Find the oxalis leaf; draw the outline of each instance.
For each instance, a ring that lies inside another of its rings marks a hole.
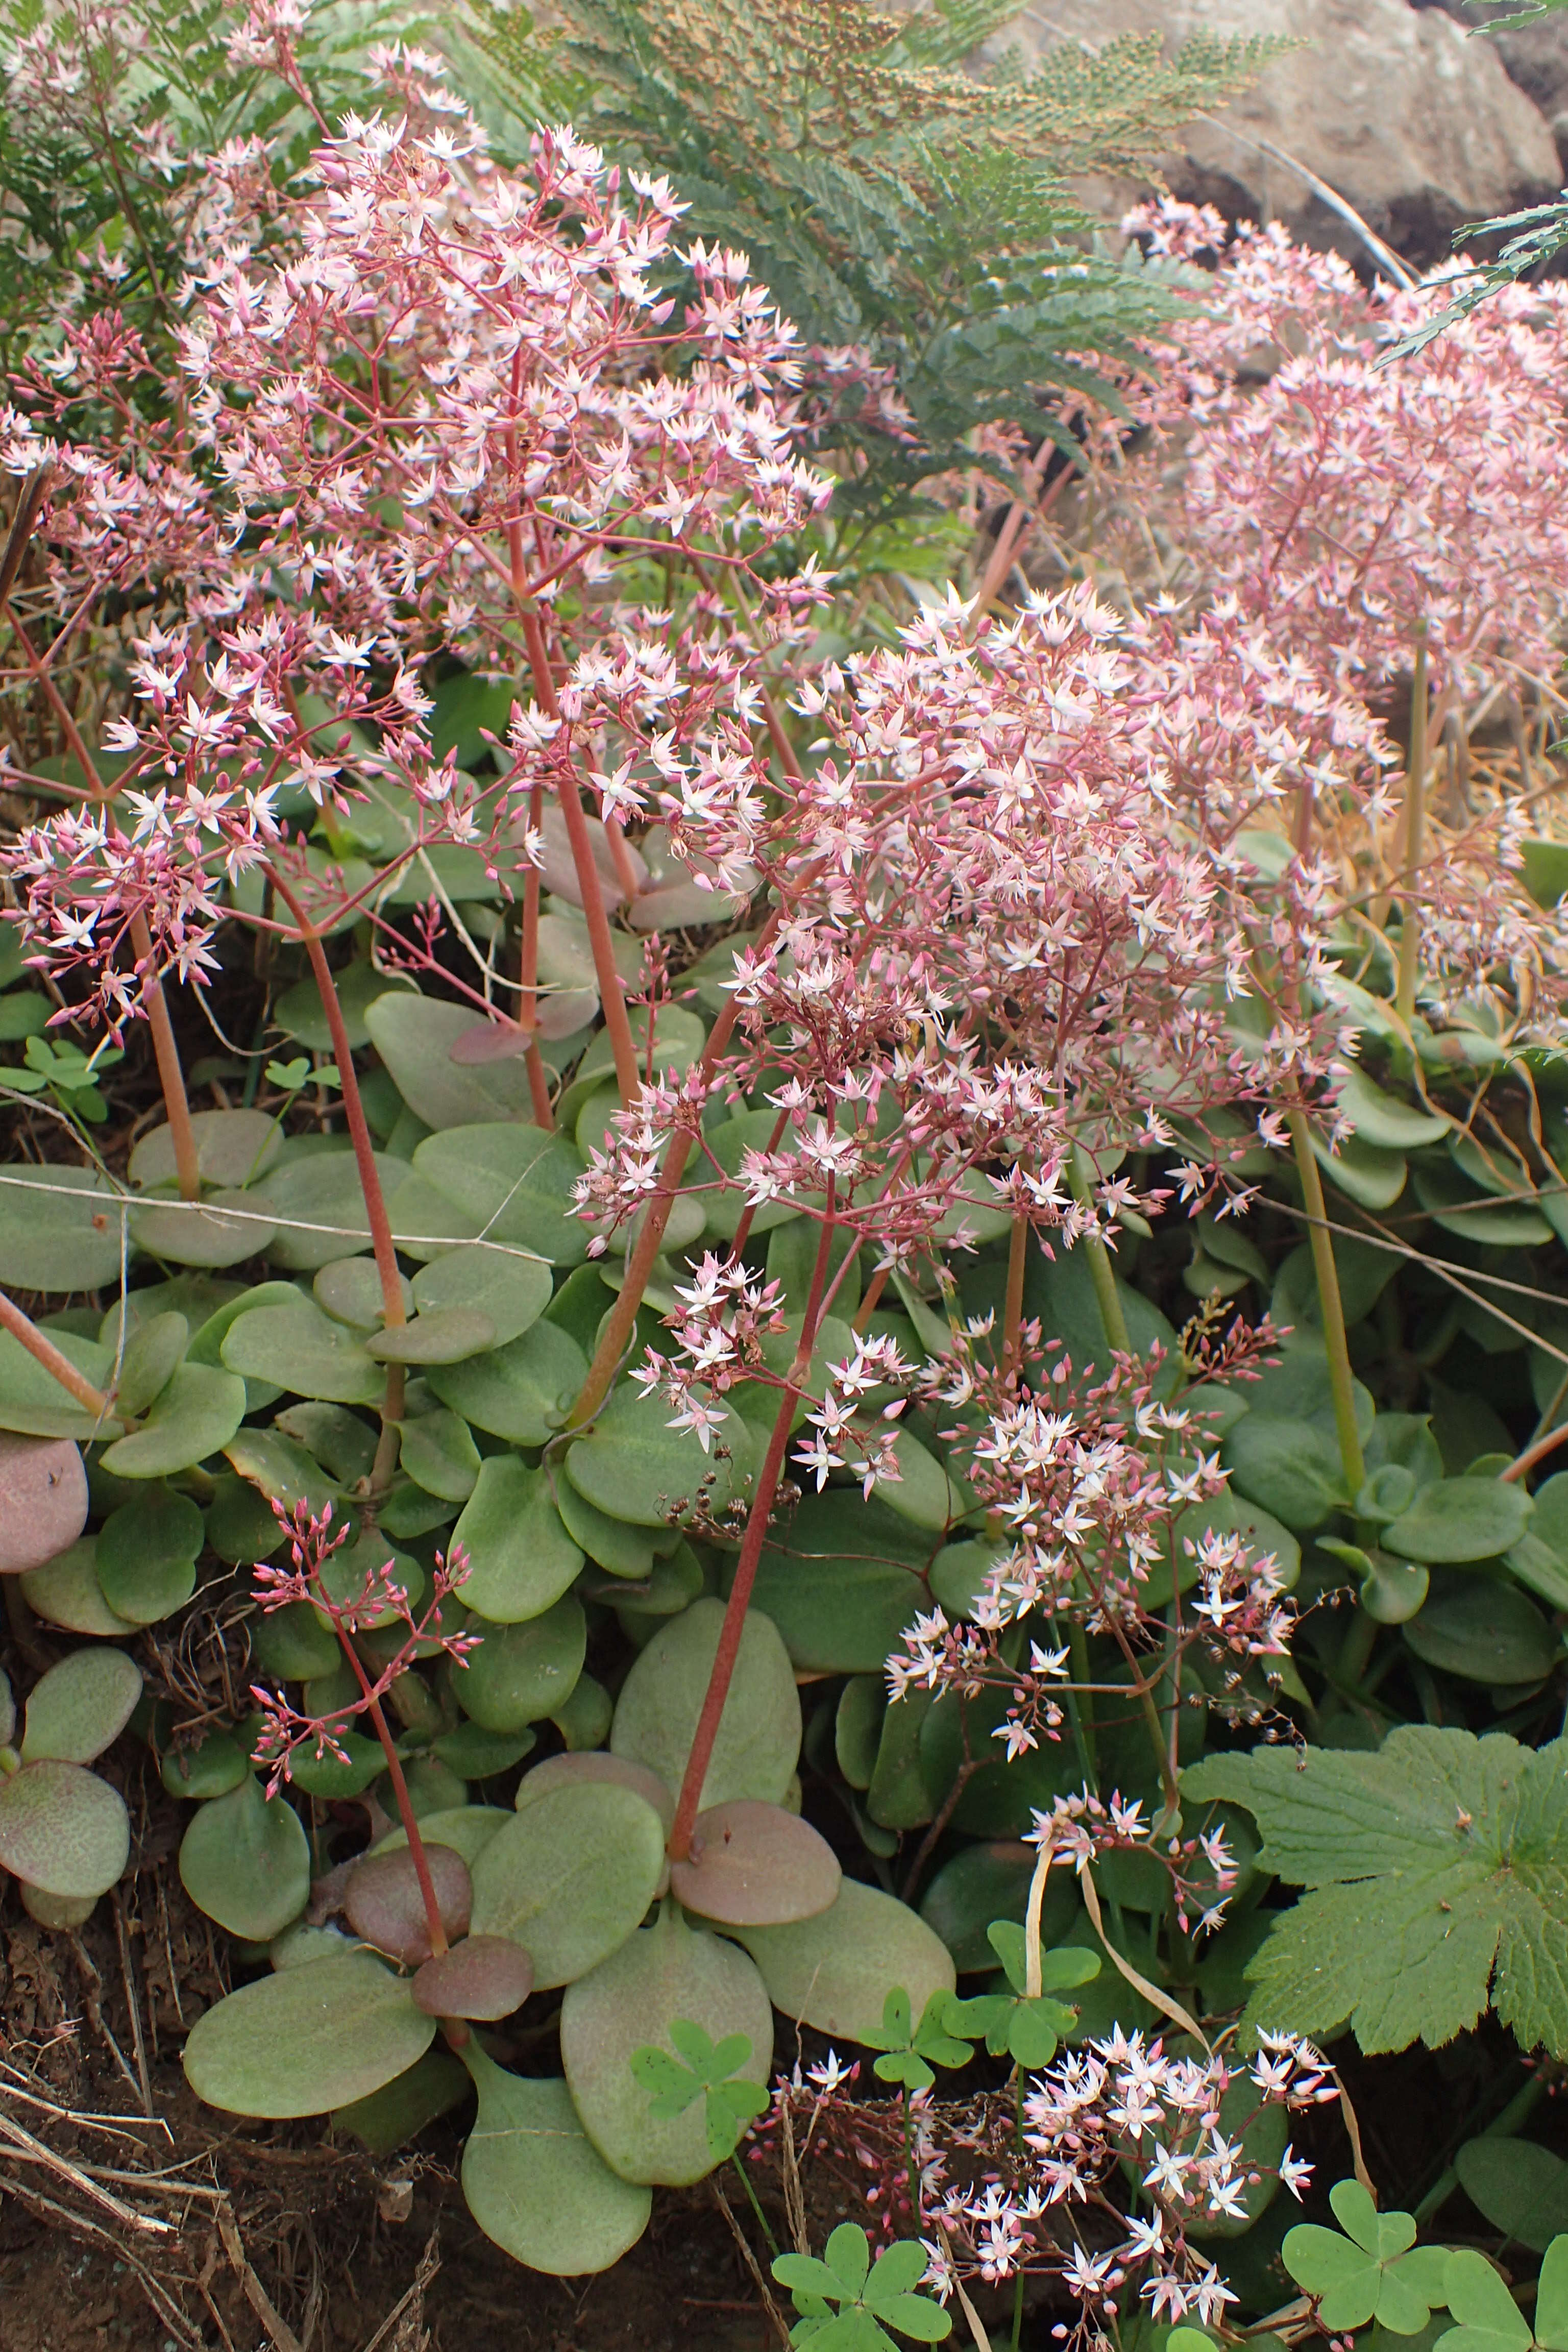
[[[1366,2053],[1399,2050],[1419,2039],[1436,2046],[1476,2024],[1489,2000],[1527,2049],[1568,2050],[1568,1742],[1531,1752],[1500,1734],[1479,1738],[1458,1729],[1403,1726],[1374,1753],[1273,1748],[1206,1758],[1182,1777],[1188,1803],[1230,1798],[1251,1810],[1265,1838],[1258,1866],[1310,1891],[1277,1922],[1247,1969],[1255,1988],[1247,2021],[1322,2035],[1349,2021]]]
[[[1445,2249],[1414,2249],[1417,2225],[1409,2214],[1402,2211],[1379,2212],[1365,2187],[1353,2179],[1337,2182],[1330,2191],[1330,2203],[1344,2234],[1312,2224],[1300,2224],[1286,2233],[1281,2250],[1285,2266],[1297,2284],[1318,2301],[1321,2324],[1326,2331],[1351,2331],[1374,2318],[1392,2333],[1412,2336],[1426,2326],[1432,2307],[1445,2302]]]
[[[919,2241],[900,2241],[886,2248],[872,2264],[867,2233],[857,2224],[847,2222],[837,2227],[827,2240],[824,2259],[792,2253],[775,2257],[772,2266],[773,2277],[792,2291],[796,2309],[815,2320],[830,2305],[837,2307],[837,2318],[809,2336],[797,2328],[795,2341],[857,2343],[870,2347],[891,2345],[889,2328],[921,2342],[942,2342],[952,2333],[952,2316],[937,2304],[913,2292],[927,2269],[929,2257]]]

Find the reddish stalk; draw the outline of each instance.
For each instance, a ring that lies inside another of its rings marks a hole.
[[[1001,1367],[1004,1376],[1018,1372],[1020,1358],[1020,1338],[1026,1259],[1026,1244],[1030,1228],[1028,1219],[1021,1205],[1015,1208],[1011,1230],[1005,1304]]]
[[[784,1465],[796,1403],[806,1381],[822,1308],[835,1223],[830,1193],[828,1213],[823,1223],[801,1334],[783,1393],[750,1513],[707,1689],[682,1781],[668,1850],[671,1861],[687,1860],[703,1788],[738,1656],[746,1615]]]
[[[538,927],[540,917],[541,882],[539,869],[530,859],[524,878],[521,944],[519,1025],[531,1032],[526,1060],[534,1124],[547,1131],[553,1131],[554,1119],[548,1082],[537,1035]],[[536,782],[531,790],[528,822],[531,831],[537,833],[542,818],[542,787]]]
[[[278,893],[289,908],[311,965],[328,1022],[382,1291],[384,1326],[399,1328],[406,1321],[395,1246],[339,997],[320,935],[275,866],[267,870]],[[374,1530],[378,1507],[390,1487],[397,1461],[407,1379],[402,1364],[389,1364],[381,1412],[382,1427],[363,1507],[366,1527]]]
[[[400,1328],[405,1321],[395,1250],[353,1061],[353,1054],[331,971],[318,931],[304,912],[298,898],[275,866],[267,867],[275,889],[289,908],[308,956],[322,1001],[338,1068],[342,1096],[364,1201],[383,1297],[384,1324],[388,1328]]]
[[[143,992],[170,1129],[180,1196],[184,1202],[195,1202],[200,1192],[199,1155],[194,1133],[178,1049],[162,986],[154,972],[153,943],[144,917],[133,917],[130,929],[132,947],[144,971]]]
[[[115,1417],[112,1400],[89,1381],[4,1293],[0,1293],[0,1326],[18,1341],[51,1377],[71,1394],[82,1409],[102,1422]]]
[[[666,1150],[658,1188],[648,1202],[644,1220],[627,1258],[621,1291],[603,1330],[584,1384],[566,1423],[567,1430],[576,1430],[593,1419],[605,1400],[635,1327],[637,1315],[659,1252],[694,1138],[682,1129],[672,1134]],[[716,1020],[706,1043],[700,1066],[705,1077],[710,1076],[728,1045],[738,1016],[739,1006],[731,995]],[[773,915],[759,937],[759,946],[766,942],[779,918]]]
[[[333,1621],[343,1653],[358,1683],[385,1759],[402,1826],[405,1830],[426,1915],[434,1957],[445,1956],[449,1947],[425,1850],[399,1757],[378,1697],[374,1694],[351,1637],[334,1613]]]
[[[615,1062],[617,1085],[623,1106],[635,1100],[641,1088],[641,1076],[613,949],[613,941],[583,803],[571,761],[566,758],[560,766],[557,788],[583,901],[600,995]],[[560,707],[538,613],[525,606],[521,614],[534,685],[541,705],[551,717],[560,719]]]

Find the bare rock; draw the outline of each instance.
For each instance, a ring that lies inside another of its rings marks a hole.
[[[1498,45],[1527,35],[1471,38],[1441,5],[1411,6],[1406,0],[1046,0],[1006,28],[988,47],[1037,57],[1066,37],[1097,49],[1116,34],[1159,29],[1172,45],[1201,33],[1277,36],[1308,44],[1268,67],[1252,89],[1223,110],[1189,126],[1184,151],[1161,167],[1174,194],[1215,205],[1229,217],[1279,218],[1299,236],[1364,265],[1365,246],[1288,160],[1292,159],[1344,197],[1383,240],[1414,265],[1426,266],[1447,256],[1455,228],[1552,195],[1562,178],[1552,131],[1540,106],[1507,72]],[[1568,26],[1553,18],[1551,42],[1560,53],[1563,82],[1539,82],[1553,110],[1568,107]]]

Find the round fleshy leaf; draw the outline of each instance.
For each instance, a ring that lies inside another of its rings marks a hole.
[[[550,1302],[552,1286],[552,1267],[542,1259],[485,1242],[451,1249],[425,1266],[414,1279],[413,1297],[421,1317],[464,1307],[481,1310],[496,1327],[493,1345],[503,1346],[530,1328]]]
[[[118,1286],[122,1254],[122,1197],[96,1170],[49,1166],[8,1171],[11,1179],[0,1192],[0,1284],[45,1294],[76,1292]]]
[[[788,1654],[772,1621],[753,1609],[745,1617],[735,1668],[701,1794],[703,1810],[739,1796],[778,1804],[786,1794],[798,1760],[801,1735],[800,1702]],[[648,1766],[672,1790],[679,1788],[715,1658],[725,1609],[715,1598],[704,1598],[660,1628],[631,1667],[617,1702],[611,1737],[612,1752]]]
[[[655,1531],[609,1517],[583,1498],[566,1477],[558,1476],[553,1489],[556,1506],[566,1529],[588,1559],[610,1573],[629,1580],[647,1580],[659,1552],[655,1548],[670,1540],[669,1530]]]
[[[453,1691],[467,1716],[488,1730],[507,1734],[552,1716],[568,1698],[581,1673],[586,1648],[586,1624],[581,1603],[569,1593],[540,1615],[523,1623],[492,1627],[453,1675]]]
[[[649,2090],[633,2074],[630,2060],[638,2048],[669,2044],[671,2025],[683,2021],[701,2027],[715,2045],[736,2034],[752,2045],[733,2072],[764,2089],[770,2079],[773,2038],[773,2007],[755,1967],[734,1945],[686,1924],[673,1906],[567,1990],[561,2015],[562,2060],[578,2116],[605,2161],[627,2180],[686,2186],[714,2169],[704,2096],[699,2095],[674,2117],[655,2117]]]
[[[113,1392],[118,1412],[124,1416],[139,1416],[147,1410],[165,1385],[184,1355],[191,1329],[185,1316],[176,1310],[168,1310],[147,1315],[132,1325]]]
[[[0,1865],[48,1895],[93,1900],[116,1882],[126,1865],[130,1846],[130,1821],[119,1793],[95,1775],[68,1761],[45,1760],[26,1765],[0,1783]]]
[[[479,2021],[495,2021],[507,2017],[522,2005],[532,1989],[533,1972],[530,1956],[515,1942],[495,1936],[470,1936],[442,1956],[426,1959],[415,1975],[413,1989],[416,2005],[432,2016],[455,2016]]]
[[[455,1307],[419,1314],[404,1325],[382,1328],[364,1340],[366,1351],[379,1362],[426,1365],[454,1364],[493,1349],[500,1336],[489,1315],[475,1307]]]
[[[599,1750],[609,1733],[613,1714],[613,1702],[607,1690],[593,1675],[582,1675],[570,1696],[551,1718],[570,1752]]]
[[[953,1990],[956,1979],[951,1954],[923,1920],[895,1898],[857,1882],[844,1879],[832,1908],[811,1918],[784,1926],[738,1929],[738,1937],[757,1964],[773,2001],[784,2014],[827,2034],[877,2046],[881,2034],[883,2005],[889,1987],[903,1987],[917,2018],[934,1991]]]
[[[500,1808],[465,1805],[427,1812],[418,1819],[421,1839],[427,1851],[433,1843],[447,1847],[460,1855],[471,1873],[478,1857],[511,1816]],[[379,1842],[373,1851],[376,1855],[406,1848],[406,1832],[400,1827]]]
[[[30,1917],[52,1932],[71,1932],[80,1927],[91,1915],[99,1898],[95,1896],[66,1896],[50,1895],[20,1880],[18,1884],[23,1907]]]
[[[240,1263],[268,1249],[277,1232],[270,1198],[261,1192],[225,1188],[206,1193],[199,1202],[185,1202],[175,1196],[146,1198],[130,1210],[130,1234],[139,1248],[169,1264],[216,1268]]]
[[[189,1601],[195,1586],[195,1564],[205,1539],[204,1514],[191,1498],[160,1483],[150,1483],[143,1492],[109,1515],[97,1539],[96,1565],[100,1584],[111,1610],[136,1625],[153,1623]]]
[[[399,1465],[425,1492],[453,1503],[463,1502],[473,1493],[482,1462],[467,1423],[456,1412],[440,1407],[406,1419],[399,1424]]]
[[[378,1853],[358,1863],[345,1882],[343,1911],[358,1936],[390,1956],[413,1966],[429,1959],[432,1950],[430,1926],[412,1853],[405,1847]],[[449,1940],[465,1936],[468,1927],[473,1892],[469,1871],[461,1855],[449,1846],[435,1844],[425,1849],[426,1860],[440,1917]]]
[[[670,1428],[668,1405],[656,1395],[646,1396],[628,1388],[618,1389],[587,1436],[577,1439],[563,1457],[564,1474],[585,1500],[605,1514],[642,1526],[664,1527],[676,1512],[687,1512],[700,1500],[711,1511],[721,1511],[744,1486],[753,1463],[754,1444],[748,1426],[737,1410],[731,1410],[718,1434],[730,1457],[704,1449],[692,1431]]]
[[[190,1122],[196,1148],[198,1170],[205,1186],[242,1187],[256,1181],[276,1160],[283,1139],[278,1121],[268,1113],[241,1109],[192,1113]],[[141,1138],[131,1153],[128,1173],[132,1183],[143,1190],[175,1180],[177,1170],[172,1130],[165,1123]]]
[[[174,1475],[196,1465],[226,1448],[237,1433],[247,1409],[246,1382],[234,1373],[187,1360],[179,1367],[154,1402],[142,1426],[109,1445],[101,1458],[103,1467],[122,1478],[154,1478]]]
[[[521,1779],[515,1795],[515,1808],[519,1812],[560,1787],[589,1781],[612,1782],[637,1793],[658,1812],[667,1836],[673,1824],[676,1802],[674,1792],[652,1771],[639,1764],[600,1749],[548,1757]]]
[[[576,2276],[607,2270],[638,2241],[651,2214],[651,2192],[620,2179],[603,2161],[584,2133],[564,2081],[520,2077],[502,2071],[470,2040],[461,2053],[479,2091],[479,2114],[464,2151],[461,2178],[465,2200],[476,2222],[492,2241],[526,2267],[555,2276]]]
[[[638,1926],[655,1895],[665,1867],[663,1824],[658,1813],[632,1790],[602,1781],[560,1786],[521,1811],[488,1843],[474,1867],[473,1930],[508,1937],[530,1952],[538,1989],[568,1983],[599,1963]]]
[[[1484,1477],[1443,1478],[1421,1491],[1408,1508],[1383,1530],[1381,1541],[1385,1549],[1427,1565],[1465,1562],[1498,1557],[1523,1536],[1531,1514],[1531,1497],[1518,1485]]]
[[[331,1056],[335,1051],[335,1044],[319,988],[313,978],[307,976],[284,992],[272,1009],[280,1030],[310,1051]],[[368,961],[357,960],[333,973],[333,986],[351,1046],[357,1049],[370,1042],[364,1016],[367,1003],[400,985],[413,986],[395,975],[381,973]]]
[[[31,1609],[47,1622],[77,1633],[110,1638],[135,1634],[136,1627],[118,1616],[105,1599],[96,1571],[97,1538],[86,1536],[44,1566],[23,1574],[20,1590]]]
[[[353,1151],[346,1148],[289,1161],[269,1178],[267,1189],[278,1226],[267,1254],[271,1265],[293,1271],[314,1271],[331,1262],[370,1250],[372,1239]],[[374,1161],[387,1207],[395,1225],[397,1196],[412,1174],[407,1161],[377,1152]]]
[[[390,992],[370,1001],[363,1013],[372,1041],[405,1104],[425,1125],[439,1133],[478,1122],[514,1122],[528,1116],[531,1097],[526,1065],[512,1058],[469,1069],[451,1061],[451,1047],[474,1024],[474,1014],[459,1005],[410,992]]]
[[[698,1915],[733,1926],[777,1925],[809,1918],[827,1910],[837,1898],[842,1878],[838,1862],[826,1841],[803,1820],[780,1806],[739,1798],[698,1815],[689,1861],[671,1863],[670,1885],[682,1904]]]
[[[20,1750],[25,1763],[48,1759],[84,1765],[107,1750],[129,1720],[142,1695],[142,1676],[133,1661],[119,1650],[97,1648],[76,1652],[47,1671],[34,1687],[27,1703],[25,1730]]]
[[[567,1332],[547,1320],[540,1318],[513,1341],[457,1364],[432,1367],[427,1377],[431,1390],[441,1402],[475,1427],[522,1446],[543,1445],[563,1424],[587,1373],[587,1358]]]
[[[588,1235],[574,1213],[572,1188],[583,1171],[583,1158],[563,1136],[518,1124],[451,1126],[444,1123],[415,1150],[415,1171],[482,1229],[487,1239],[531,1250],[554,1265],[575,1265],[585,1258]],[[486,1081],[510,1068],[526,1083],[521,1065],[499,1064],[481,1074]]]
[[[192,2087],[209,2105],[241,2115],[277,2119],[318,2114],[367,2096],[411,2066],[427,2049],[437,2031],[435,2021],[417,2010],[407,1980],[395,1976],[370,1954],[355,1951],[311,1960],[269,1975],[219,2001],[198,2021],[186,2042],[183,2063]]]
[[[226,1796],[251,1775],[250,1760],[243,1741],[232,1731],[214,1728],[193,1746],[172,1748],[163,1757],[160,1770],[164,1788],[174,1798],[205,1801]]]
[[[179,1851],[179,1871],[184,1888],[197,1907],[230,1933],[253,1942],[268,1942],[300,1915],[310,1896],[310,1847],[298,1815],[281,1795],[268,1801],[257,1778],[248,1774],[238,1788],[200,1807],[187,1828]]]
[[[460,1067],[476,1067],[496,1061],[524,1056],[536,1033],[531,1029],[521,1028],[514,1022],[486,1019],[460,1032],[448,1049],[449,1059]]]
[[[311,1288],[318,1304],[334,1319],[363,1330],[369,1330],[380,1324],[385,1305],[379,1272],[374,1258],[357,1255],[335,1259],[317,1270]],[[405,1312],[412,1312],[412,1290],[405,1277],[398,1276]]]
[[[568,1535],[553,1502],[547,1475],[510,1454],[497,1454],[482,1462],[474,1488],[454,1528],[451,1541],[467,1549],[470,1570],[460,1593],[465,1605],[492,1623],[517,1623],[539,1617],[564,1594],[583,1567],[583,1553]]]
[[[254,1308],[236,1318],[222,1342],[223,1361],[230,1371],[262,1379],[295,1394],[348,1404],[376,1402],[384,1391],[385,1377],[347,1327],[325,1314],[315,1303],[302,1298],[293,1305]]]
[[[22,1574],[43,1566],[76,1542],[87,1523],[88,1496],[85,1469],[76,1444],[66,1438],[35,1438],[0,1433],[0,1574]]]

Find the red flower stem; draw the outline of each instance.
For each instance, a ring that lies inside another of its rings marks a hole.
[[[693,1139],[684,1129],[675,1131],[667,1146],[658,1188],[647,1205],[640,1230],[628,1255],[621,1290],[602,1332],[585,1380],[565,1424],[568,1431],[578,1429],[593,1419],[605,1398],[635,1327],[637,1315],[659,1252]],[[740,1011],[732,994],[716,1019],[699,1065],[704,1077],[710,1077],[729,1043]],[[757,946],[765,945],[780,919],[775,910],[759,936]]]
[[[702,1791],[739,1653],[748,1607],[783,1470],[796,1403],[807,1379],[822,1307],[836,1219],[830,1190],[799,1341],[784,1386],[751,1509],[705,1696],[683,1779],[667,1852],[673,1862],[687,1860]]]
[[[200,1192],[199,1157],[191,1119],[179,1053],[162,986],[156,975],[153,944],[144,916],[136,915],[130,925],[131,942],[143,971],[143,992],[173,1145],[180,1197],[186,1202],[195,1202]]]
[[[539,868],[530,859],[524,878],[521,943],[519,1025],[531,1032],[526,1059],[534,1123],[545,1131],[553,1131],[554,1118],[548,1082],[537,1035],[538,929],[540,917],[541,882]],[[531,831],[537,834],[542,819],[542,787],[537,782],[531,789],[528,823]]]
[[[291,913],[312,969],[326,1015],[339,1072],[341,1091],[367,1213],[383,1298],[383,1326],[400,1328],[406,1321],[395,1246],[339,997],[321,937],[274,865],[264,869]],[[363,1518],[367,1530],[374,1531],[379,1507],[390,1488],[397,1461],[405,1401],[406,1370],[399,1363],[387,1365],[377,1448],[364,1495]]]
[[[1001,1367],[1004,1376],[1018,1372],[1020,1362],[1020,1340],[1029,1221],[1021,1204],[1014,1209],[1010,1241],[1005,1293]]]
[[[84,1410],[104,1422],[115,1417],[112,1400],[89,1381],[4,1293],[0,1293],[0,1326],[18,1341],[51,1377],[70,1393]]]
[[[852,1322],[852,1328],[858,1334],[864,1334],[886,1288],[891,1271],[890,1265],[883,1265],[876,1270],[863,1296]]]
[[[568,755],[560,764],[557,789],[583,900],[603,1010],[613,1052],[618,1089],[623,1105],[634,1101],[641,1089],[641,1076],[626,1006],[595,860],[574,771]],[[560,720],[560,707],[538,612],[524,606],[522,619],[536,694],[548,715]]]
[[[352,1640],[335,1611],[327,1603],[341,1645],[361,1689],[365,1706],[384,1752],[402,1825],[405,1833],[426,1916],[433,1955],[442,1957],[449,1948],[425,1850],[399,1757],[378,1697],[369,1681]]]
[[[396,1254],[353,1060],[353,1054],[335,984],[320,935],[289,887],[273,865],[267,868],[277,892],[289,908],[308,956],[325,1011],[338,1068],[342,1095],[363,1192],[382,1291],[384,1323],[387,1328],[403,1327],[405,1319]]]

